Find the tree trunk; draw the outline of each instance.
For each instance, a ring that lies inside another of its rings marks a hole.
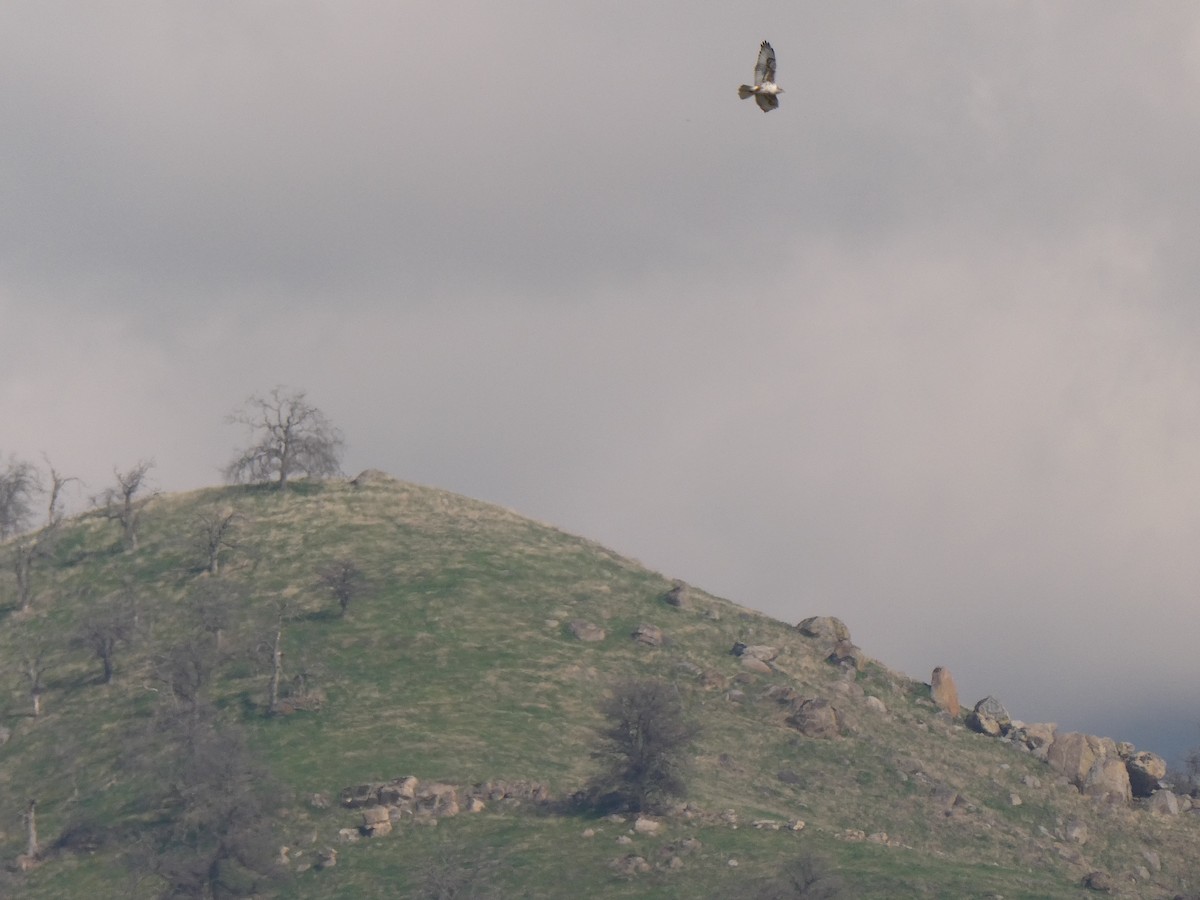
[[[24,816],[27,829],[27,855],[32,858],[36,858],[39,851],[36,820],[36,800],[30,799]]]
[[[31,571],[34,549],[31,545],[18,543],[15,549],[15,570],[18,592],[19,607],[21,611],[27,610],[31,604],[32,600]]]
[[[276,630],[272,650],[272,672],[269,687],[268,715],[274,716],[278,712],[279,690],[280,683],[282,676],[282,661],[283,655],[281,647],[283,627],[281,618]]]

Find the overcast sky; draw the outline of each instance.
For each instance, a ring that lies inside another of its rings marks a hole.
[[[0,4],[0,453],[41,460],[87,481],[78,503],[141,458],[154,457],[156,487],[175,491],[213,484],[244,435],[223,419],[249,395],[282,384],[301,388],[346,433],[348,473],[369,467],[497,503],[608,545],[660,571],[786,620],[836,614],[868,654],[923,681],[937,664],[952,670],[965,704],[994,693],[1015,717],[1125,739],[1173,758],[1200,741],[1200,251],[1200,7],[1190,2],[637,2],[195,0],[95,3],[32,1]],[[781,108],[767,115],[737,96],[764,37],[777,49]]]

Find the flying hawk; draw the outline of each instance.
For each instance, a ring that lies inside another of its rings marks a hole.
[[[766,113],[779,107],[778,95],[784,90],[775,84],[776,64],[775,52],[767,41],[762,41],[754,73],[755,84],[753,86],[744,84],[739,87],[738,94],[740,98],[745,99],[753,95],[758,106]]]

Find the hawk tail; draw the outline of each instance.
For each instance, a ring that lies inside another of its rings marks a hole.
[[[741,99],[745,99],[756,93],[755,88],[751,86],[743,84],[738,89],[738,95]]]

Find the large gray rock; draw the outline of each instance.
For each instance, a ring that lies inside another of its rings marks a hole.
[[[1153,753],[1145,751],[1131,753],[1126,759],[1126,764],[1134,796],[1141,797],[1148,797],[1159,789],[1160,783],[1167,775],[1167,764],[1163,758]]]
[[[957,719],[961,709],[956,686],[953,678],[948,669],[940,666],[934,669],[931,676],[931,697],[936,706],[941,710],[952,717]]]
[[[663,645],[664,637],[662,630],[658,626],[643,623],[636,626],[631,635],[634,640],[645,645],[653,647],[659,647]]]
[[[1171,790],[1159,790],[1152,795],[1147,804],[1149,810],[1159,815],[1176,816],[1180,813],[1179,799]]]
[[[582,620],[572,620],[568,627],[570,631],[578,640],[586,642],[595,642],[602,641],[606,638],[606,633],[604,629],[592,623]]]
[[[1081,787],[1082,793],[1086,796],[1096,799],[1126,803],[1132,798],[1129,776],[1124,761],[1118,758],[1098,758],[1093,764]]]
[[[807,699],[800,703],[787,721],[791,725],[807,736],[815,738],[831,738],[840,735],[841,719],[839,712],[829,701],[822,699]]]
[[[846,669],[858,671],[864,668],[867,658],[855,644],[849,640],[841,640],[834,645],[827,658],[828,662],[841,666]]]
[[[1067,732],[1056,735],[1047,752],[1046,762],[1056,771],[1077,787],[1082,788],[1095,762],[1105,756],[1105,748],[1099,738],[1078,732]]]
[[[966,723],[972,730],[988,736],[997,737],[1007,733],[1012,726],[1012,720],[1006,708],[997,700],[989,695],[977,703],[967,718]]]
[[[806,619],[797,624],[796,628],[806,637],[817,639],[830,648],[840,641],[849,641],[851,637],[848,627],[838,618],[825,616],[814,616]]]

